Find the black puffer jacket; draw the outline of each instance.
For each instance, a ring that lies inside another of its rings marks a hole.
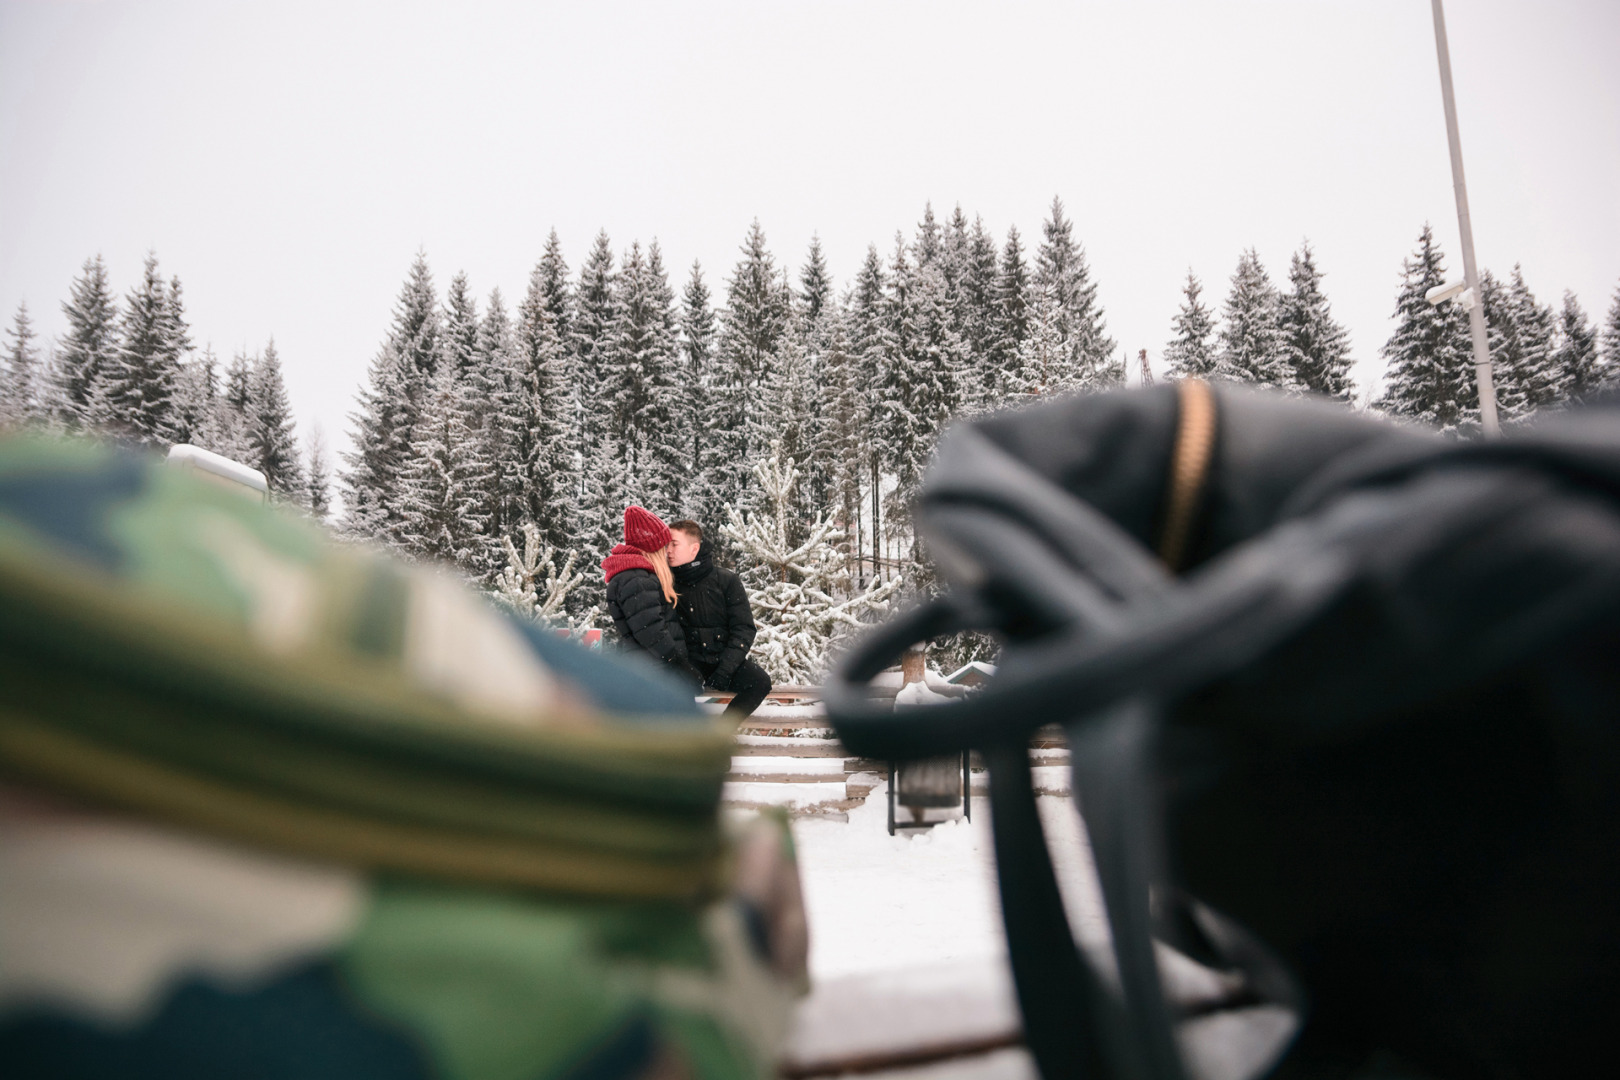
[[[713,668],[710,681],[729,679],[746,657],[757,633],[747,593],[736,572],[714,565],[712,546],[704,541],[697,556],[690,563],[672,568],[678,594],[676,610],[691,661],[701,669]]]
[[[674,608],[663,596],[656,576],[651,570],[632,568],[617,572],[606,584],[607,606],[622,645],[631,649],[639,648],[661,661],[683,667],[688,666],[688,650]]]

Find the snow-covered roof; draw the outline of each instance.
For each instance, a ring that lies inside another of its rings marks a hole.
[[[262,495],[268,491],[267,479],[261,471],[220,455],[190,444],[175,444],[168,451],[167,464],[193,469],[243,486]]]
[[[988,679],[996,673],[997,668],[995,664],[979,661],[972,661],[945,677],[945,681],[952,684],[958,684],[967,676],[972,673],[977,673],[982,679]]]

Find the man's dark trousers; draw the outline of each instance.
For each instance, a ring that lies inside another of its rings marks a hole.
[[[764,700],[772,686],[770,676],[753,660],[744,659],[732,676],[726,689],[733,693],[734,697],[725,710],[725,714],[741,718],[751,715]],[[716,666],[699,667],[707,684]]]

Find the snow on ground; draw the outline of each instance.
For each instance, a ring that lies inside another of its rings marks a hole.
[[[732,762],[732,772],[744,774],[789,774],[812,775],[828,774],[842,781],[845,770],[845,757],[806,758],[787,756],[759,755],[755,756],[733,757]]]
[[[728,782],[723,785],[722,799],[729,803],[758,806],[778,805],[789,809],[842,801],[846,796],[846,785],[841,775],[836,782],[811,782],[787,784],[764,782]]]
[[[889,837],[886,826],[886,785],[879,784],[861,806],[849,811],[847,822],[813,818],[798,819],[793,824],[811,934],[811,973],[815,980],[928,966],[959,960],[1005,961],[986,798],[974,798],[972,823],[960,820]],[[1038,802],[1073,925],[1082,938],[1103,940],[1106,932],[1094,871],[1072,799],[1042,796]]]

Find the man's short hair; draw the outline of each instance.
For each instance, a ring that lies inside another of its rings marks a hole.
[[[703,531],[700,525],[691,519],[684,519],[668,525],[671,531],[680,531],[701,542],[704,537]]]

